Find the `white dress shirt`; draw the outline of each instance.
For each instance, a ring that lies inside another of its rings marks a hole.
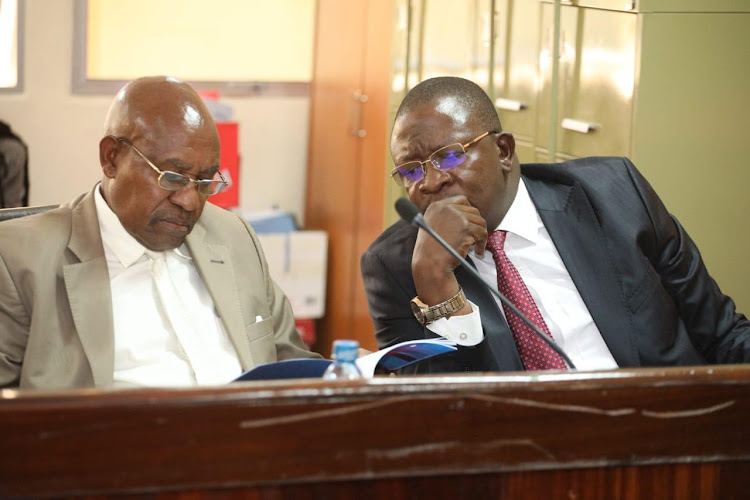
[[[177,314],[187,314],[199,337],[203,348],[196,354],[202,358],[190,360],[183,348],[178,334],[169,319],[151,273],[146,248],[127,232],[101,195],[100,190],[95,189],[95,199],[100,229],[110,278],[114,331],[114,386],[126,387],[141,386],[153,386],[170,387],[223,384],[232,380],[241,374],[241,366],[235,350],[215,309],[214,302],[194,265],[185,244],[176,249],[164,252],[168,274],[184,307]],[[196,367],[203,367],[196,375]]]
[[[556,343],[567,353],[578,369],[602,369],[617,368],[617,364],[602,337],[568,272],[528,193],[524,183],[521,178],[516,197],[504,219],[495,230],[506,230],[507,235],[504,247],[507,256],[517,269],[539,309]],[[484,337],[478,306],[470,302],[473,313],[437,321],[427,326],[432,332],[466,346],[477,345]],[[472,251],[469,255],[481,276],[497,288],[497,273],[492,253],[488,249],[481,258]],[[502,312],[502,304],[495,298],[496,302]]]

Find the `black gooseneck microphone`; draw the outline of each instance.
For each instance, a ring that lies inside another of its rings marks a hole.
[[[405,198],[399,198],[395,204],[395,208],[400,217],[411,224],[424,230],[449,252],[469,274],[481,283],[507,307],[518,317],[522,320],[545,342],[557,353],[561,356],[570,369],[576,369],[574,364],[563,350],[547,335],[543,332],[511,303],[505,296],[498,291],[496,287],[486,282],[476,270],[472,266],[467,264],[464,258],[441,237],[427,224],[419,210],[411,201]]]

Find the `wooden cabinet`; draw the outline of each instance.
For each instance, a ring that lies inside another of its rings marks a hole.
[[[359,340],[361,347],[376,349],[372,323],[368,312],[359,266],[359,256],[384,228],[383,215],[387,127],[391,64],[390,53],[390,36],[393,24],[393,9],[391,3],[378,0],[317,0],[316,40],[313,83],[311,90],[311,113],[305,215],[305,228],[327,230],[329,237],[329,258],[325,317],[319,321],[316,350],[328,356],[333,339],[349,338]]]
[[[540,43],[538,34],[541,11],[539,1],[530,0],[495,0],[494,5],[493,56],[492,63],[490,95],[494,100],[504,129],[512,131],[516,139],[517,153],[521,162],[531,162],[535,159],[534,146],[537,140],[538,75],[539,47]]]
[[[539,68],[540,83],[535,144],[536,161],[549,161],[549,150],[554,148],[556,161],[585,156],[608,155],[629,156],[699,246],[707,267],[724,292],[734,298],[740,311],[750,313],[750,259],[750,236],[742,229],[750,208],[750,199],[745,192],[750,182],[750,142],[743,138],[750,109],[750,4],[734,0],[670,2],[666,0],[615,1],[609,0],[578,0],[561,8],[560,24],[559,79],[554,83],[551,75],[553,18],[553,5],[546,0],[541,5]],[[558,85],[556,136],[550,138],[551,87]]]
[[[557,150],[564,158],[602,155],[617,156],[629,156],[636,66],[636,39],[638,14],[631,12],[565,6],[561,8],[559,52],[559,77],[557,83],[552,81],[553,34],[554,30],[553,8],[552,4],[543,4],[540,38],[539,73],[541,84],[538,105],[538,126],[536,146],[541,156],[547,156],[550,126],[551,86],[556,83],[558,87],[557,120],[556,129]]]
[[[423,0],[419,2],[412,2],[412,9],[417,9],[421,28],[419,51],[420,80],[441,76],[457,76],[473,80],[485,89],[489,87],[489,76],[492,30],[491,0],[475,0],[460,2],[453,0]]]

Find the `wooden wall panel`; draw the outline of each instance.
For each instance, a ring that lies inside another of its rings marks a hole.
[[[355,338],[364,348],[375,349],[374,332],[367,308],[359,267],[359,256],[383,229],[383,209],[388,85],[390,69],[391,2],[375,0],[318,0],[314,73],[311,95],[312,101],[306,200],[306,228],[326,230],[329,236],[329,252],[326,315],[318,324],[318,339],[314,348],[325,355],[329,355],[332,340],[344,338]],[[366,103],[356,99],[357,94],[367,96]],[[357,130],[365,130],[364,136],[357,135]]]

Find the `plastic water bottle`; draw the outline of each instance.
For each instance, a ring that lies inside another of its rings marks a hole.
[[[327,368],[323,375],[323,379],[328,380],[346,380],[363,378],[363,376],[355,363],[358,356],[359,342],[352,340],[335,340],[333,346],[333,358],[334,362]]]

